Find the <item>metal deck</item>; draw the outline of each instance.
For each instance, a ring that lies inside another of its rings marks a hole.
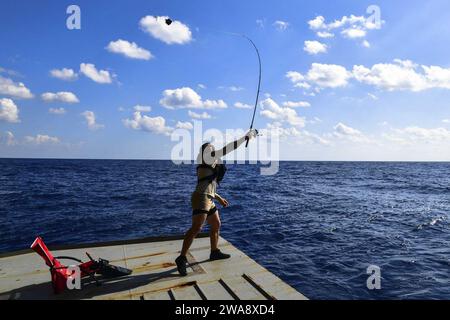
[[[0,300],[11,299],[75,299],[127,300],[131,299],[148,300],[268,300],[274,299],[283,300],[302,300],[307,298],[251,259],[223,238],[220,239],[220,246],[223,251],[232,255],[231,259],[219,261],[209,261],[209,238],[205,237],[195,240],[188,256],[189,265],[187,277],[179,277],[174,261],[180,251],[182,240],[172,238],[148,240],[116,242],[105,245],[96,244],[62,250],[52,250],[55,256],[71,256],[87,260],[85,252],[89,252],[95,258],[99,257],[109,260],[112,264],[132,269],[134,273],[127,277],[111,280],[102,280],[100,287],[83,280],[83,290],[67,291],[59,295],[54,295],[50,281],[50,273],[42,258],[35,253],[18,253],[0,256]]]

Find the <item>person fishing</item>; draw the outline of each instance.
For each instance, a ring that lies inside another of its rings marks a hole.
[[[257,130],[251,129],[245,136],[229,144],[217,151],[211,143],[206,143],[202,145],[197,160],[197,173],[198,181],[195,189],[191,196],[192,214],[192,226],[187,232],[184,239],[180,256],[176,258],[175,262],[179,273],[183,276],[187,275],[186,267],[187,261],[186,255],[194,240],[201,231],[206,221],[210,226],[210,243],[211,247],[210,260],[218,260],[230,258],[230,254],[222,253],[218,247],[219,234],[221,226],[219,212],[214,202],[215,199],[221,206],[225,207],[229,206],[229,202],[217,193],[217,186],[221,181],[226,171],[226,167],[221,160],[222,157],[235,150],[245,142],[255,138],[258,134]]]

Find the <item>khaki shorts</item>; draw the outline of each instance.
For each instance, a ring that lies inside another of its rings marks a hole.
[[[191,199],[191,203],[193,212],[193,215],[203,214],[207,214],[207,216],[210,216],[216,213],[218,210],[212,200],[211,196],[205,194],[201,194],[194,192],[192,195]]]

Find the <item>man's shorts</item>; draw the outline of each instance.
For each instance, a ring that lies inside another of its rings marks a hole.
[[[191,203],[193,212],[193,215],[206,214],[207,214],[208,217],[216,213],[218,210],[213,201],[212,200],[211,196],[205,194],[201,194],[194,192],[192,195],[191,199]]]

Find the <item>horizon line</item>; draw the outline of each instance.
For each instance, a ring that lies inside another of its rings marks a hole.
[[[349,163],[355,162],[364,163],[450,163],[450,160],[300,160],[302,159],[295,160],[291,159],[279,160],[254,160],[230,160],[230,162],[235,162],[235,164],[250,164],[247,162],[310,162]],[[0,160],[79,160],[102,161],[169,161],[173,162],[172,159],[144,158],[71,158],[49,157],[0,157]],[[176,161],[189,162],[195,162],[195,159],[186,159],[182,160],[178,160]],[[226,162],[228,160],[223,160]],[[241,162],[245,161],[245,163]]]

